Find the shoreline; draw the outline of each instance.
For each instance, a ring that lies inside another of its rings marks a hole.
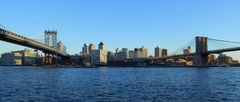
[[[37,66],[32,66],[16,65],[0,65],[0,67],[30,67],[28,68],[33,67],[48,68],[130,68],[128,67],[135,68],[167,68],[165,67],[170,68],[180,68],[184,67],[189,68],[205,68],[214,67],[225,68],[229,68],[240,67],[240,65],[236,65],[224,66],[210,65],[212,66],[208,65],[210,66],[193,66],[195,65],[191,66],[175,65],[157,65],[141,66],[89,66],[91,67],[83,66],[76,66],[60,65],[53,65]]]

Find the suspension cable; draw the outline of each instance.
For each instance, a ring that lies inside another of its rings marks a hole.
[[[190,45],[196,40],[194,39],[189,42],[178,48],[171,53],[171,55],[176,54],[174,53],[179,52],[184,48],[185,48]]]
[[[216,39],[209,38],[207,39],[217,41],[230,43],[235,43],[240,44],[240,42],[233,41],[229,41]]]

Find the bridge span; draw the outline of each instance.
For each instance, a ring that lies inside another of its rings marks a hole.
[[[218,39],[212,39],[207,37],[203,37],[197,36],[196,38],[195,36],[195,41],[193,42],[196,49],[195,48],[195,52],[193,52],[185,54],[174,54],[169,56],[158,58],[154,58],[150,60],[162,60],[178,58],[191,57],[195,58],[194,59],[195,65],[202,66],[204,66],[208,64],[208,55],[213,54],[219,54],[225,52],[240,51],[240,47],[221,48],[217,49],[211,50],[208,49],[209,45],[208,47],[208,42],[209,38],[211,40],[216,40]],[[230,42],[232,41],[227,41],[219,40],[217,41]],[[240,42],[234,42],[232,43],[236,43],[240,44]],[[179,49],[182,50],[184,49]]]
[[[67,57],[70,56],[66,53],[58,50],[49,46],[39,42],[30,38],[25,37],[21,35],[7,30],[2,28],[0,28],[0,40],[15,44],[24,46],[29,47],[34,49],[43,51],[43,53],[51,54],[54,55],[62,57]]]

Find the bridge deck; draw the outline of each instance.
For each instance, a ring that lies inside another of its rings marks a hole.
[[[69,55],[64,52],[62,52],[51,47],[46,45],[34,40],[20,35],[6,30],[1,28],[0,29],[0,40],[1,40],[12,43],[19,45],[20,45],[32,48],[39,50],[40,50],[47,53],[54,54],[65,57],[66,56],[67,56]]]

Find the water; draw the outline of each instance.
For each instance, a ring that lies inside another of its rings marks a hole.
[[[12,68],[0,67],[0,102],[19,101],[41,101],[49,102],[62,101],[66,102],[71,101],[131,101],[139,102],[146,101],[155,101],[159,102],[170,101],[174,102],[181,101],[187,102],[188,101],[195,102],[218,101],[216,102],[225,101],[240,101],[240,68],[206,68],[202,69],[196,68],[124,68],[86,68],[82,69],[74,68],[54,68],[50,69],[38,68]]]

